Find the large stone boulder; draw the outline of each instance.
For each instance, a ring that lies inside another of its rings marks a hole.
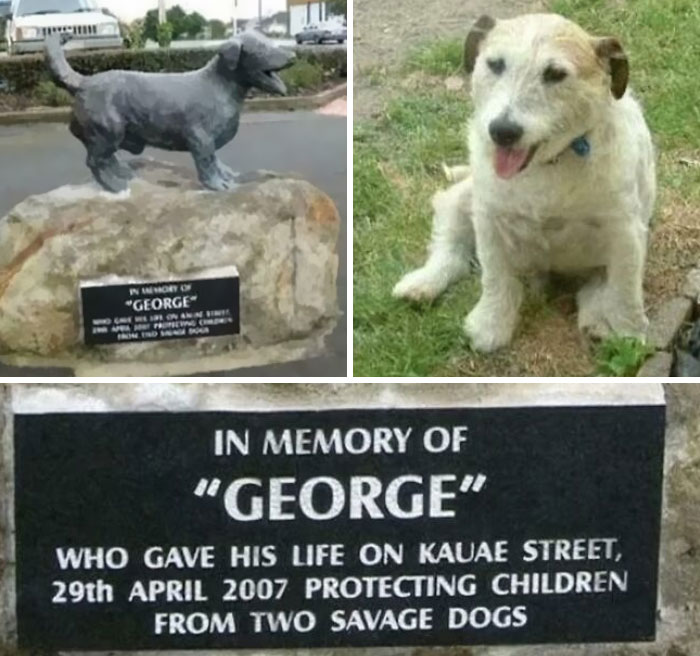
[[[92,184],[62,187],[46,194],[27,198],[0,221],[0,359],[12,365],[72,367],[78,375],[186,374],[284,362],[315,356],[323,351],[326,336],[332,332],[338,317],[336,287],[339,216],[330,198],[307,182],[264,172],[249,177],[253,179],[232,192],[204,192],[188,170],[150,160],[137,160],[138,176],[126,195],[109,195]],[[192,272],[234,265],[241,278],[241,332],[239,336],[86,347],[82,342],[78,281],[115,276],[152,280],[174,280]]]

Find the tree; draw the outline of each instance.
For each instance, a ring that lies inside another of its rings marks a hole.
[[[172,41],[173,26],[167,21],[158,25],[157,32],[158,42],[161,48],[167,48]]]
[[[153,41],[158,42],[158,10],[154,9],[147,12],[147,13],[144,19],[143,30],[143,38]]]
[[[125,40],[125,45],[130,49],[142,49],[145,45],[144,22],[142,19],[137,19],[130,24],[123,33]]]
[[[226,26],[224,22],[218,19],[214,19],[209,21],[209,25],[211,32],[211,38],[216,40],[220,39],[224,39],[226,36]]]
[[[175,5],[166,12],[166,20],[170,27],[171,36],[171,40],[181,38],[185,36],[192,38],[196,38],[202,31],[207,23],[206,19],[202,15],[197,12],[187,14],[180,5]],[[153,9],[147,12],[143,22],[143,34],[144,38],[161,43],[163,35],[162,30],[159,33],[158,16],[158,10]]]
[[[186,16],[185,23],[185,34],[192,39],[197,38],[202,32],[207,24],[207,20],[202,15],[197,12],[193,12]]]
[[[184,35],[187,31],[187,15],[180,5],[175,5],[166,12],[166,20],[172,27],[172,38],[177,39]]]
[[[331,13],[336,15],[340,15],[347,16],[347,0],[332,0],[328,6]]]

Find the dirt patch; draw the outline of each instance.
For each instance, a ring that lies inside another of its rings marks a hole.
[[[402,0],[399,8],[396,3],[376,0],[354,0],[354,111],[356,117],[365,118],[378,115],[400,81],[394,73],[405,57],[406,50],[432,38],[465,36],[474,20],[486,12],[495,17],[508,17],[530,11],[542,10],[543,3],[539,0],[440,0],[427,2],[423,0]]]
[[[679,198],[670,199],[661,207],[657,225],[652,229],[645,283],[647,309],[652,310],[663,302],[678,294],[688,273],[700,263],[700,208]]]
[[[347,97],[338,99],[324,106],[316,112],[323,115],[347,117]]]

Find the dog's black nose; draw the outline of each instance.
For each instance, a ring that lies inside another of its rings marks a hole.
[[[501,117],[496,119],[489,124],[489,132],[492,139],[498,146],[508,147],[512,146],[518,142],[523,135],[524,131],[522,126],[505,117]]]

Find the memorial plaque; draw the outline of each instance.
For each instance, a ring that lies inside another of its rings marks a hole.
[[[80,289],[83,321],[84,343],[88,345],[121,344],[132,342],[143,342],[234,335],[240,333],[239,300],[239,278],[235,267],[228,267],[217,275],[165,281],[120,282],[116,284],[88,282],[82,284]]]
[[[17,611],[20,648],[53,650],[202,649],[556,643],[645,641],[654,639],[663,459],[664,407],[646,405],[629,407],[570,407],[322,410],[318,411],[39,414],[15,416]]]

